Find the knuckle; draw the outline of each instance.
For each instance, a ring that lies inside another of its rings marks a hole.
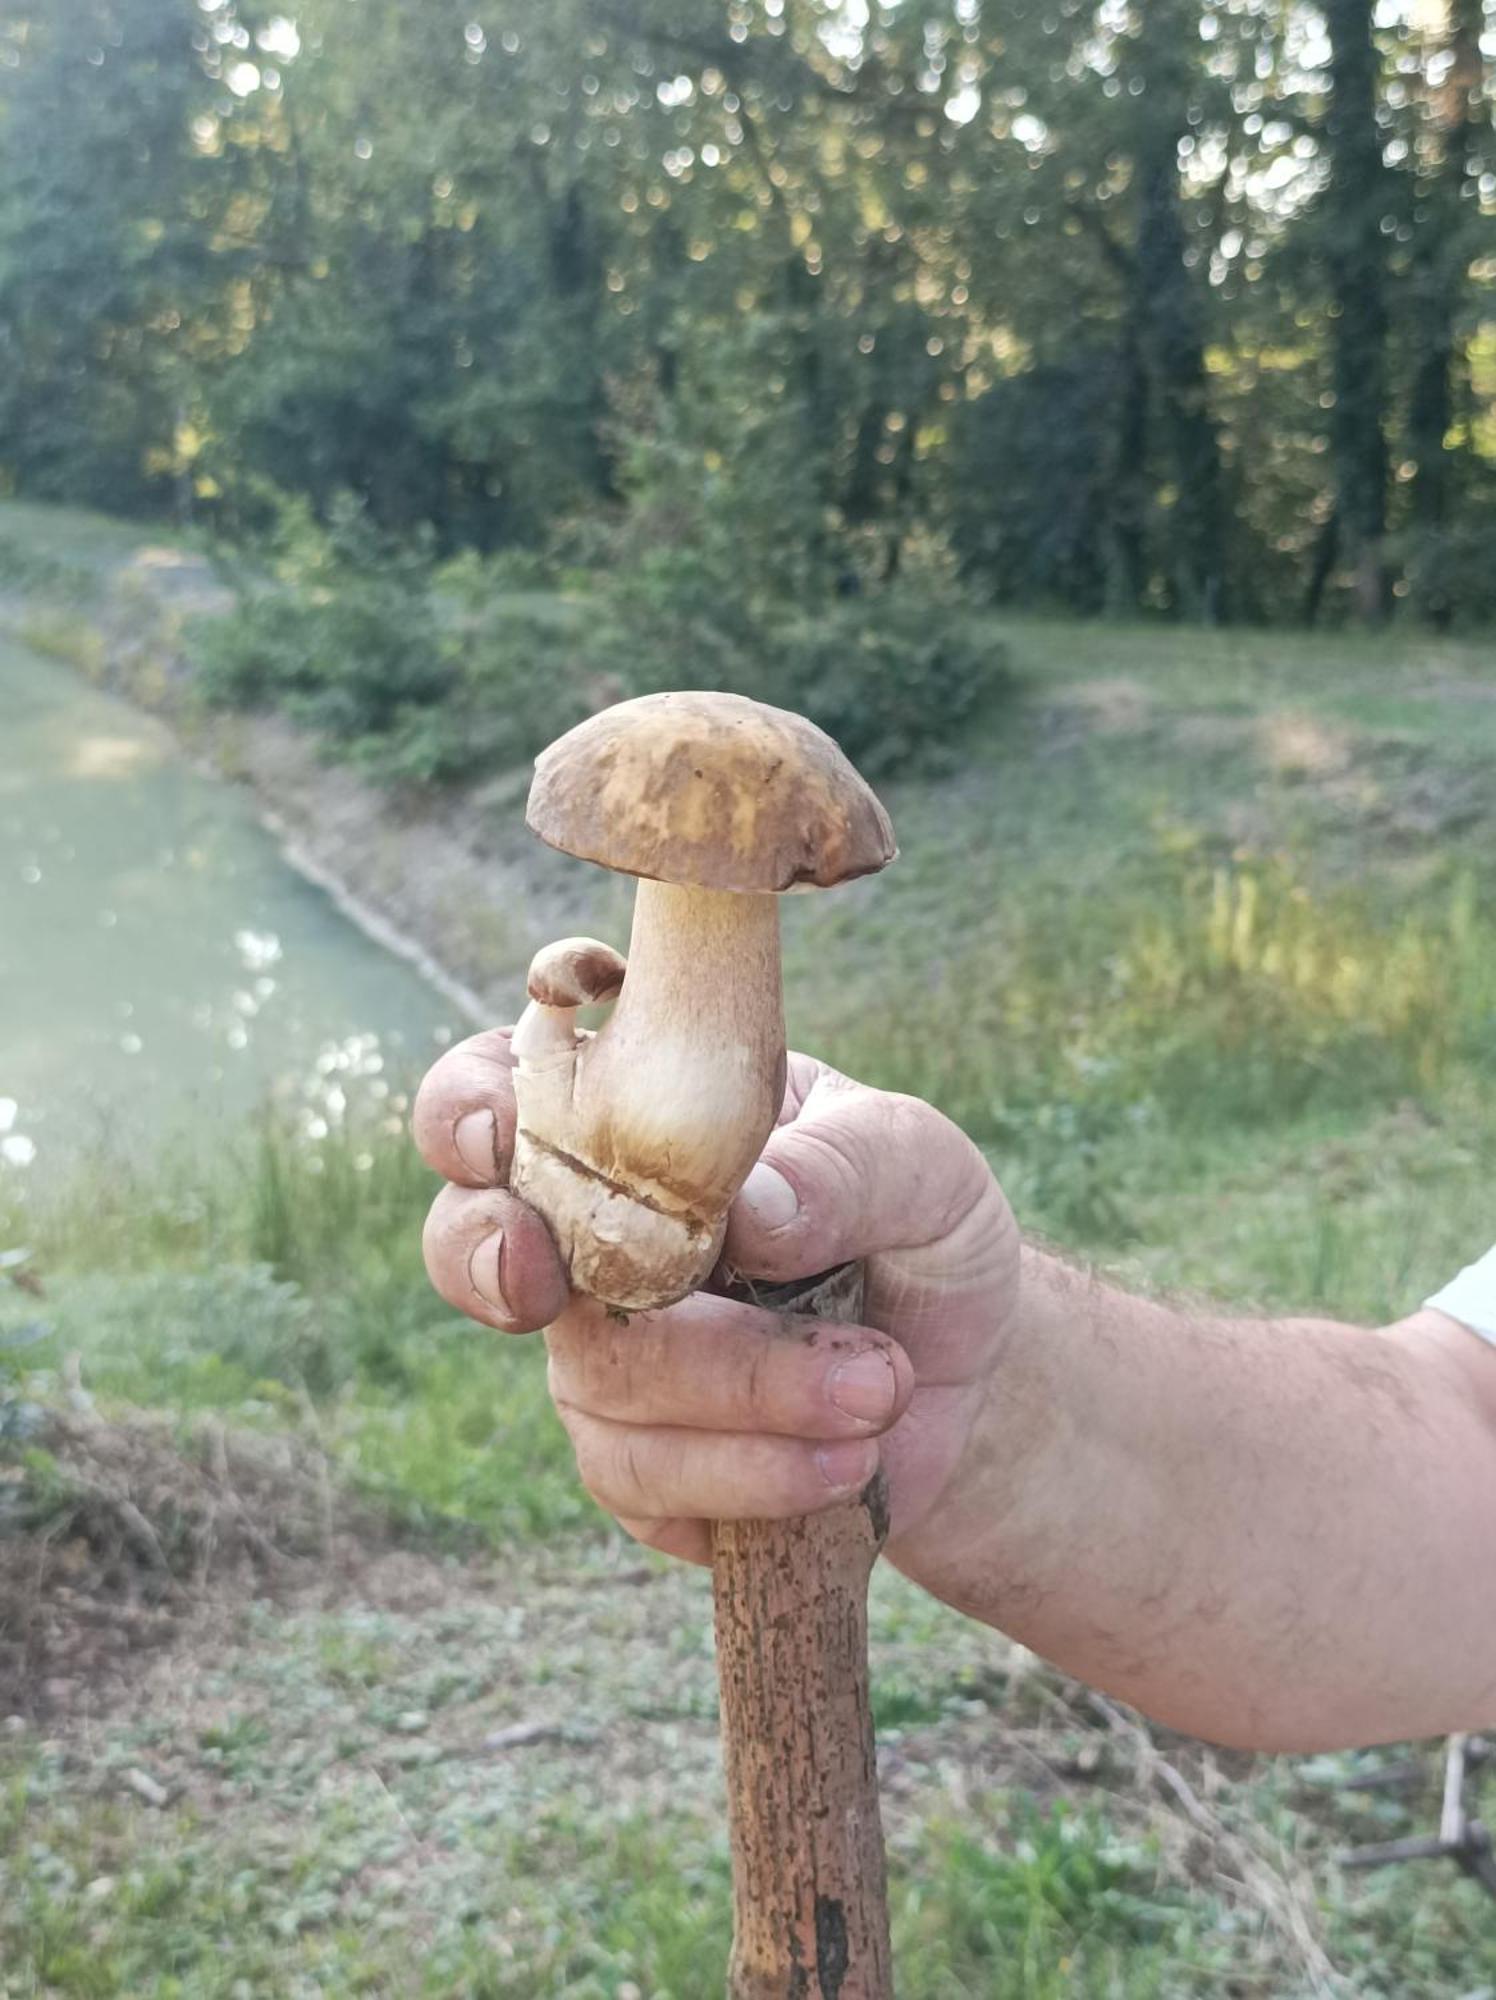
[[[756,1469],[751,1488],[745,1480],[744,1498],[753,1501],[749,1513],[767,1519],[786,1519],[818,1511],[832,1497],[815,1464],[812,1445],[807,1444],[779,1447],[764,1455]]]
[[[610,1504],[609,1484],[607,1476],[605,1456],[600,1447],[600,1442],[593,1427],[578,1419],[578,1413],[560,1404],[558,1410],[572,1443],[580,1483],[591,1498],[606,1507]]]
[[[428,1212],[422,1234],[422,1253],[429,1279],[438,1293],[450,1303],[460,1303],[454,1294],[463,1291],[459,1280],[463,1264],[462,1248],[457,1231],[457,1218],[448,1190],[444,1190],[432,1204]]]
[[[574,1395],[589,1409],[602,1416],[618,1419],[632,1410],[635,1404],[637,1358],[627,1342],[611,1329],[606,1332],[593,1331],[592,1337],[578,1344],[568,1357],[568,1377]]]
[[[773,1369],[774,1354],[769,1337],[754,1339],[748,1350],[738,1397],[739,1416],[751,1423],[760,1423],[774,1414]]]
[[[635,1513],[647,1514],[660,1512],[651,1489],[648,1463],[650,1455],[643,1440],[637,1432],[625,1428],[619,1440],[617,1472],[617,1498],[619,1506]]]

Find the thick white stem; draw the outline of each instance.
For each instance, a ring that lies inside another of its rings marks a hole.
[[[520,1118],[512,1183],[551,1223],[576,1288],[623,1309],[641,1310],[671,1302],[703,1282],[719,1252],[726,1212],[772,1129],[782,1095],[784,1055],[776,899],[640,881],[626,982],[614,1014],[598,1036],[577,1046],[574,1067],[558,1043],[560,1024],[528,1022],[515,1081]]]

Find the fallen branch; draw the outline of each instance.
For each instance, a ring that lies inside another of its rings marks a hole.
[[[1409,1837],[1345,1850],[1336,1857],[1342,1869],[1371,1870],[1407,1862],[1431,1860],[1453,1860],[1467,1876],[1496,1898],[1496,1857],[1490,1832],[1478,1821],[1469,1817],[1465,1805],[1466,1778],[1490,1759],[1493,1748],[1484,1740],[1461,1732],[1448,1739],[1440,1825],[1438,1835]]]

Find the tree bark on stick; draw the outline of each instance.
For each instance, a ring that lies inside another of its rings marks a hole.
[[[713,1539],[716,1636],[734,1885],[734,1943],[728,1983],[729,2000],[893,2000],[892,1971],[867,1648],[867,1582],[887,1533],[886,1497],[881,1473],[854,1504],[799,1521],[717,1523]],[[805,1315],[856,1323],[862,1311],[863,1268],[851,1265],[814,1285],[749,1296],[781,1313],[784,1338],[803,1339]]]

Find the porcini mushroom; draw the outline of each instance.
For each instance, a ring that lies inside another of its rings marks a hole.
[[[896,854],[891,826],[880,804],[830,738],[802,718],[725,693],[674,693],[623,703],[583,723],[538,759],[529,824],[550,845],[639,878],[629,962],[593,939],[572,939],[539,953],[529,970],[530,1003],[513,1036],[518,1127],[510,1184],[550,1223],[575,1288],[623,1313],[669,1305],[703,1282],[717,1263],[729,1207],[771,1133],[784,1094],[785,1062],[776,895],[798,887],[827,887],[882,868]],[[852,1503],[797,1521],[717,1523],[713,1561],[718,1667],[734,1880],[734,1943],[728,1985],[731,2000],[892,2000],[886,1889],[868,1678],[866,1605],[869,1574],[888,1530],[881,1472]],[[806,1316],[856,1321],[863,1297],[859,1265],[770,1297],[783,1337],[803,1338]],[[615,1012],[595,1038],[577,1033],[579,1006],[617,997]]]
[[[801,717],[726,693],[666,693],[619,704],[582,723],[538,758],[527,818],[532,829],[553,848],[639,878],[626,981],[616,952],[589,939],[572,940],[541,953],[530,968],[530,1005],[514,1033],[518,1127],[511,1185],[548,1219],[576,1289],[622,1311],[672,1304],[702,1283],[718,1258],[728,1209],[772,1131],[784,1090],[784,1055],[777,894],[834,885],[882,869],[896,854],[891,824],[877,799],[829,736]],[[574,1028],[577,1006],[619,994],[617,1007],[602,1033],[585,1039]]]

